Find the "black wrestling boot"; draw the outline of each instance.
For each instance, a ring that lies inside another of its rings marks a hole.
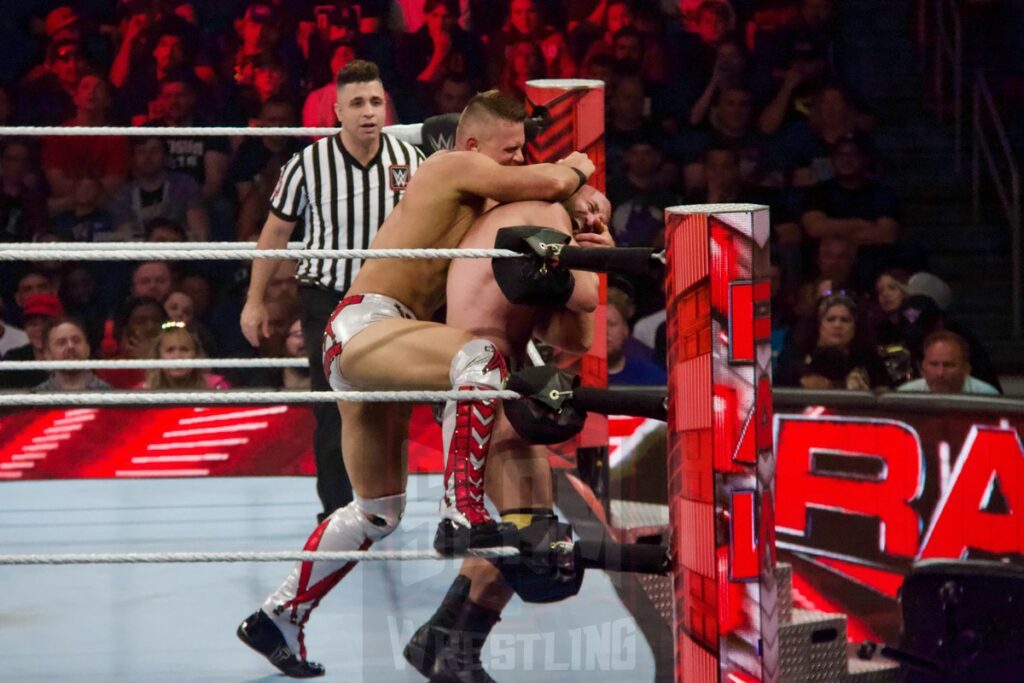
[[[507,546],[519,548],[519,537],[518,530],[513,524],[490,521],[474,526],[467,526],[459,525],[448,519],[442,519],[435,534],[434,547],[437,552],[443,555],[449,556],[463,553],[470,549],[476,549]]]
[[[429,679],[431,683],[497,683],[483,668],[480,656],[483,646],[493,627],[500,619],[500,613],[466,600],[460,608],[454,625],[444,646],[439,650]]]
[[[446,645],[462,605],[468,599],[471,583],[469,578],[459,574],[452,584],[438,609],[431,618],[416,631],[403,651],[404,658],[419,672],[425,677],[429,677],[439,650]]]
[[[242,642],[265,657],[273,665],[286,675],[295,678],[310,678],[324,676],[325,668],[320,664],[301,659],[287,644],[279,628],[261,609],[243,620],[237,630],[237,635]]]

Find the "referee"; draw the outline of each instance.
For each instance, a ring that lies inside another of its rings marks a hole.
[[[342,128],[339,135],[324,138],[302,149],[284,165],[271,198],[270,211],[257,243],[259,249],[285,249],[299,218],[305,225],[304,247],[324,249],[368,248],[381,224],[398,203],[411,176],[424,158],[418,148],[381,131],[385,117],[385,93],[376,64],[356,59],[338,71],[335,111]],[[342,294],[348,289],[360,265],[354,260],[305,259],[298,267],[301,324],[309,359],[312,390],[330,390],[323,370],[322,339],[327,322]],[[324,508],[320,520],[353,500],[352,489],[341,457],[340,418],[335,403],[314,403],[313,408],[316,419],[314,447],[317,469],[317,490]],[[247,300],[240,319],[243,334],[253,346],[270,333],[269,318],[263,301],[268,284],[281,261],[257,259],[253,261]]]

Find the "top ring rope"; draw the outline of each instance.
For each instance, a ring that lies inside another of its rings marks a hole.
[[[234,250],[257,249],[257,243],[252,241],[244,242],[200,242],[162,242],[158,243],[150,242],[4,242],[3,249],[45,251],[111,251],[134,250],[149,250],[154,249],[187,251],[197,249],[226,250]],[[300,249],[305,248],[303,242],[287,242],[287,249]]]
[[[432,550],[303,551],[202,552],[104,553],[48,554],[10,554],[0,555],[0,565],[136,564],[167,563],[222,563],[245,562],[312,561],[396,561],[443,560],[456,558],[473,557],[489,559],[512,558],[521,554],[518,548],[503,546],[491,548],[469,549],[465,553],[446,556]]]
[[[249,391],[228,389],[213,391],[103,391],[16,393],[0,392],[0,407],[72,405],[107,406],[113,405],[130,406],[153,405],[218,405],[347,402],[398,402],[429,403],[464,400],[515,400],[522,397],[519,393],[507,390],[392,391]]]
[[[309,364],[307,358],[283,358],[229,358],[157,359],[111,359],[23,361],[19,360],[0,360],[0,372],[9,371],[99,370],[116,369],[161,369],[184,368],[192,369],[261,368],[308,368]]]
[[[330,259],[396,259],[525,258],[523,254],[507,249],[210,249],[178,247],[167,249],[161,247],[119,249],[113,248],[74,249],[66,250],[59,247],[60,243],[48,243],[50,249],[35,245],[31,248],[13,249],[6,246],[0,251],[0,261],[45,261],[49,260],[76,261],[106,260],[111,261],[160,260],[246,260],[263,258],[272,259],[323,258]]]
[[[79,126],[0,126],[0,136],[59,136],[63,137],[86,136],[172,137],[189,136],[331,136],[339,133],[341,128],[314,127],[169,127]],[[422,144],[422,123],[417,124],[401,124],[383,127],[383,131],[412,144]]]

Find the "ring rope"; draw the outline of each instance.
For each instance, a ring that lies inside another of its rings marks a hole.
[[[55,136],[64,137],[97,136],[157,137],[230,136],[252,137],[277,136],[319,137],[337,135],[341,128],[323,127],[232,127],[225,126],[195,127],[175,127],[169,126],[157,127],[107,126],[0,126],[0,136]],[[418,124],[400,124],[383,127],[383,131],[412,144],[422,144],[422,123]]]
[[[0,249],[0,261],[44,261],[48,260],[77,261],[105,260],[112,261],[157,260],[180,260],[186,257],[190,260],[246,260],[264,258],[277,259],[321,258],[326,259],[391,259],[524,258],[523,254],[508,249],[197,249],[193,250],[181,248],[169,249],[160,248],[117,250],[74,250],[66,251],[57,247],[46,249]]]
[[[69,251],[99,251],[148,250],[156,248],[164,250],[178,250],[183,251],[207,249],[232,250],[257,249],[257,242],[222,242],[163,242],[159,243],[149,242],[9,242],[3,243],[3,249],[20,250],[52,251],[56,250]],[[303,242],[287,242],[287,249],[300,249],[305,248]]]
[[[286,358],[224,358],[166,359],[100,359],[78,360],[20,361],[0,361],[0,371],[108,370],[121,369],[164,369],[185,368],[192,369],[219,368],[309,368],[308,359]]]
[[[517,548],[505,546],[501,547],[468,550],[465,554],[443,555],[433,550],[414,551],[382,550],[352,551],[274,551],[252,552],[179,552],[123,553],[22,554],[12,554],[0,555],[0,565],[143,564],[166,563],[220,563],[298,561],[359,561],[363,562],[432,560],[471,557],[491,559],[515,557],[520,554]]]
[[[109,392],[105,391],[72,392],[22,393],[0,393],[0,406],[105,405],[141,405],[186,404],[215,405],[350,402],[376,403],[381,402],[403,402],[428,403],[464,400],[482,401],[493,400],[514,400],[522,397],[517,392],[503,390],[471,391],[459,390],[437,391],[248,391],[221,390],[201,392],[143,391]]]

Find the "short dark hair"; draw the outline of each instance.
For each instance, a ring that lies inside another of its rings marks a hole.
[[[474,117],[483,114],[514,123],[520,123],[525,121],[527,117],[526,107],[522,101],[512,95],[498,90],[492,89],[475,95],[469,100],[460,117],[460,123],[468,117]]]
[[[272,52],[266,52],[258,54],[253,61],[253,65],[254,69],[275,69],[282,72],[287,72],[287,68],[282,58]]]
[[[44,325],[43,330],[42,339],[44,348],[48,347],[51,332],[57,327],[64,324],[71,324],[77,327],[85,339],[91,350],[91,345],[86,327],[81,321],[76,318],[68,317],[57,317],[59,318],[48,319]]]
[[[452,0],[427,0],[424,4],[423,11],[424,14],[428,14],[439,6],[444,6],[453,15],[457,16],[459,13],[458,3]]]
[[[616,31],[613,37],[613,44],[619,40],[619,38],[627,37],[631,37],[635,38],[639,41],[643,42],[643,34],[636,27],[629,25],[630,26],[625,26]]]
[[[184,68],[178,68],[170,71],[160,81],[158,86],[161,90],[166,85],[172,83],[181,84],[186,86],[195,94],[199,89],[199,80],[191,70]]]
[[[605,52],[596,52],[584,60],[584,64],[592,67],[595,66],[603,67],[614,71],[619,64],[612,54]]]
[[[185,62],[191,62],[194,55],[194,44],[190,39],[190,35],[177,24],[169,22],[161,22],[155,26],[152,34],[154,39],[152,43],[152,48],[155,48],[163,36],[172,36],[177,38],[181,43]]]
[[[633,297],[633,292],[627,291],[627,288],[622,288],[617,285],[609,285],[607,292],[607,304],[618,311],[629,328],[632,329],[631,319],[635,313],[635,303]]]
[[[132,265],[131,274],[131,279],[134,279],[136,272],[144,266],[156,264],[166,266],[173,279],[175,275],[175,266],[174,262],[166,260],[148,260],[146,261],[137,261]]]
[[[22,281],[31,276],[40,277],[48,281],[51,285],[54,284],[54,279],[51,275],[44,271],[36,268],[31,268],[20,275],[17,281],[19,285]]]
[[[153,298],[145,297],[138,297],[130,296],[120,303],[112,314],[114,340],[120,340],[130,319],[132,314],[137,308],[150,307],[160,312],[164,320],[168,319],[166,311],[161,303]]]
[[[354,83],[363,83],[381,80],[380,72],[378,66],[374,63],[366,60],[354,59],[339,70],[336,79],[336,85],[338,89],[342,88],[344,85]]]
[[[165,154],[170,152],[165,137],[154,135],[148,135],[146,136],[132,136],[130,139],[130,145],[133,150],[146,144],[153,141],[157,142],[163,150]]]
[[[9,148],[17,146],[22,147],[31,154],[33,151],[33,141],[29,138],[19,136],[17,137],[8,137],[0,140],[0,155],[6,152]]]
[[[351,38],[346,37],[337,39],[331,42],[329,52],[331,56],[340,47],[350,47],[355,48],[356,44],[354,40]]]
[[[145,239],[148,240],[156,230],[164,228],[174,232],[179,236],[181,241],[186,241],[187,235],[182,225],[178,222],[166,217],[158,216],[147,220],[144,224],[144,231]],[[135,269],[139,268],[136,265]]]
[[[716,14],[728,23],[734,18],[733,11],[729,3],[722,0],[705,0],[697,8],[696,13],[698,16],[706,12],[711,12]]]
[[[266,108],[270,106],[285,106],[292,110],[293,113],[297,113],[296,106],[292,99],[289,98],[282,95],[273,95],[262,102],[261,107],[261,112]]]
[[[746,86],[742,84],[734,84],[717,88],[712,100],[713,106],[718,106],[721,102],[725,94],[735,91],[741,92],[747,96],[748,100],[752,100],[752,94],[750,89]]]
[[[723,143],[714,143],[705,149],[702,157],[704,161],[707,161],[712,153],[721,153],[730,154],[736,160],[737,164],[740,162],[740,154],[738,149]]]
[[[459,73],[453,73],[455,72],[446,74],[439,82],[438,89],[446,82],[461,85],[465,85],[471,89],[472,85],[466,75]]]
[[[907,270],[900,267],[890,267],[879,272],[875,277],[875,284],[882,276],[887,276],[895,280],[904,287],[904,292],[906,292],[906,287],[912,274]]]
[[[929,348],[937,343],[943,342],[959,347],[963,361],[969,363],[970,361],[970,347],[968,342],[960,335],[949,330],[944,329],[932,333],[926,337],[922,345],[922,358]]]

